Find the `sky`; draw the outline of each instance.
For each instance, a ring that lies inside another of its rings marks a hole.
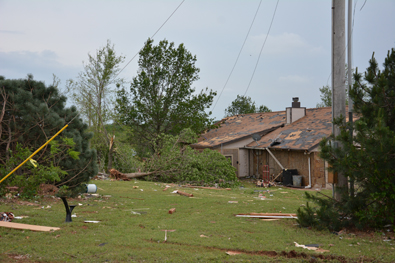
[[[211,117],[218,119],[224,118],[225,110],[238,95],[247,95],[258,105],[264,105],[273,111],[280,111],[291,106],[292,97],[299,97],[302,107],[314,108],[320,100],[319,88],[331,84],[331,0],[279,0],[272,26],[268,32],[278,0],[263,0],[234,70],[230,75],[260,2],[259,0],[140,0],[72,0],[68,1],[52,0],[0,0],[0,75],[10,79],[26,78],[27,74],[33,74],[35,80],[43,81],[48,85],[52,84],[53,73],[61,80],[60,89],[64,90],[67,79],[75,79],[83,69],[83,61],[87,61],[88,53],[92,55],[110,40],[115,46],[116,53],[127,57],[121,68],[136,55],[147,40],[160,28],[154,37],[154,45],[165,38],[177,46],[182,43],[197,59],[196,66],[200,68],[200,79],[192,84],[198,93],[207,87],[218,93],[210,109],[213,113]],[[364,72],[373,53],[381,66],[389,50],[395,47],[395,0],[353,0],[354,19],[353,34],[353,67]],[[130,63],[119,76],[130,82],[138,71],[138,55]],[[256,70],[252,79],[255,66]]]

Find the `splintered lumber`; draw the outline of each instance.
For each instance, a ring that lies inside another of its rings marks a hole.
[[[296,214],[276,213],[250,213],[248,214],[238,214],[234,216],[238,217],[242,217],[257,218],[265,218],[269,219],[276,218],[297,218],[297,216]]]
[[[166,187],[162,190],[165,191],[170,187]]]
[[[10,222],[0,221],[0,227],[4,227],[8,228],[25,230],[40,231],[46,232],[58,230],[61,228],[57,227],[53,227],[41,226],[26,224],[16,223]]]
[[[190,194],[177,190],[177,193],[181,195],[189,197],[193,197],[193,194]]]
[[[171,214],[175,213],[176,209],[177,208],[172,208],[167,212],[170,214]]]
[[[275,183],[274,182],[283,172],[282,171],[276,176],[275,177],[275,178],[271,180],[271,183]]]
[[[111,177],[115,177],[118,180],[122,179],[124,181],[130,181],[130,179],[124,174],[120,172],[115,169],[110,169],[109,171],[111,175]]]

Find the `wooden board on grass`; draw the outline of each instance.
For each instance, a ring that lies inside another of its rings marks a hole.
[[[58,227],[53,227],[41,226],[26,224],[16,223],[10,222],[0,221],[0,227],[5,227],[15,229],[29,230],[36,231],[40,231],[47,232],[57,230],[61,229]]]

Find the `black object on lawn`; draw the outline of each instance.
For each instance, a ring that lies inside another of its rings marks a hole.
[[[64,204],[66,211],[66,218],[65,222],[72,222],[71,214],[76,205],[71,205],[69,206],[67,201],[65,197],[61,197],[62,200]]]

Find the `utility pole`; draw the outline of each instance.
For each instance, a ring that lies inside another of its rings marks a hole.
[[[345,34],[345,0],[332,0],[332,121],[337,118],[346,116],[345,107]],[[339,173],[337,177],[337,182],[335,185],[334,197],[336,200],[340,200],[343,193],[348,190],[348,180],[344,175]],[[333,124],[332,131],[335,138],[340,134],[340,128],[336,125]],[[342,147],[335,141],[333,145],[335,147]]]
[[[353,84],[352,71],[352,0],[348,0],[348,27],[347,31],[348,35],[347,37],[348,43],[348,92],[348,107],[349,119],[350,135],[352,139],[353,133],[353,128],[352,130],[353,120],[353,102],[351,97],[350,96],[350,91]],[[350,194],[353,198],[354,196],[354,180],[350,178]]]

